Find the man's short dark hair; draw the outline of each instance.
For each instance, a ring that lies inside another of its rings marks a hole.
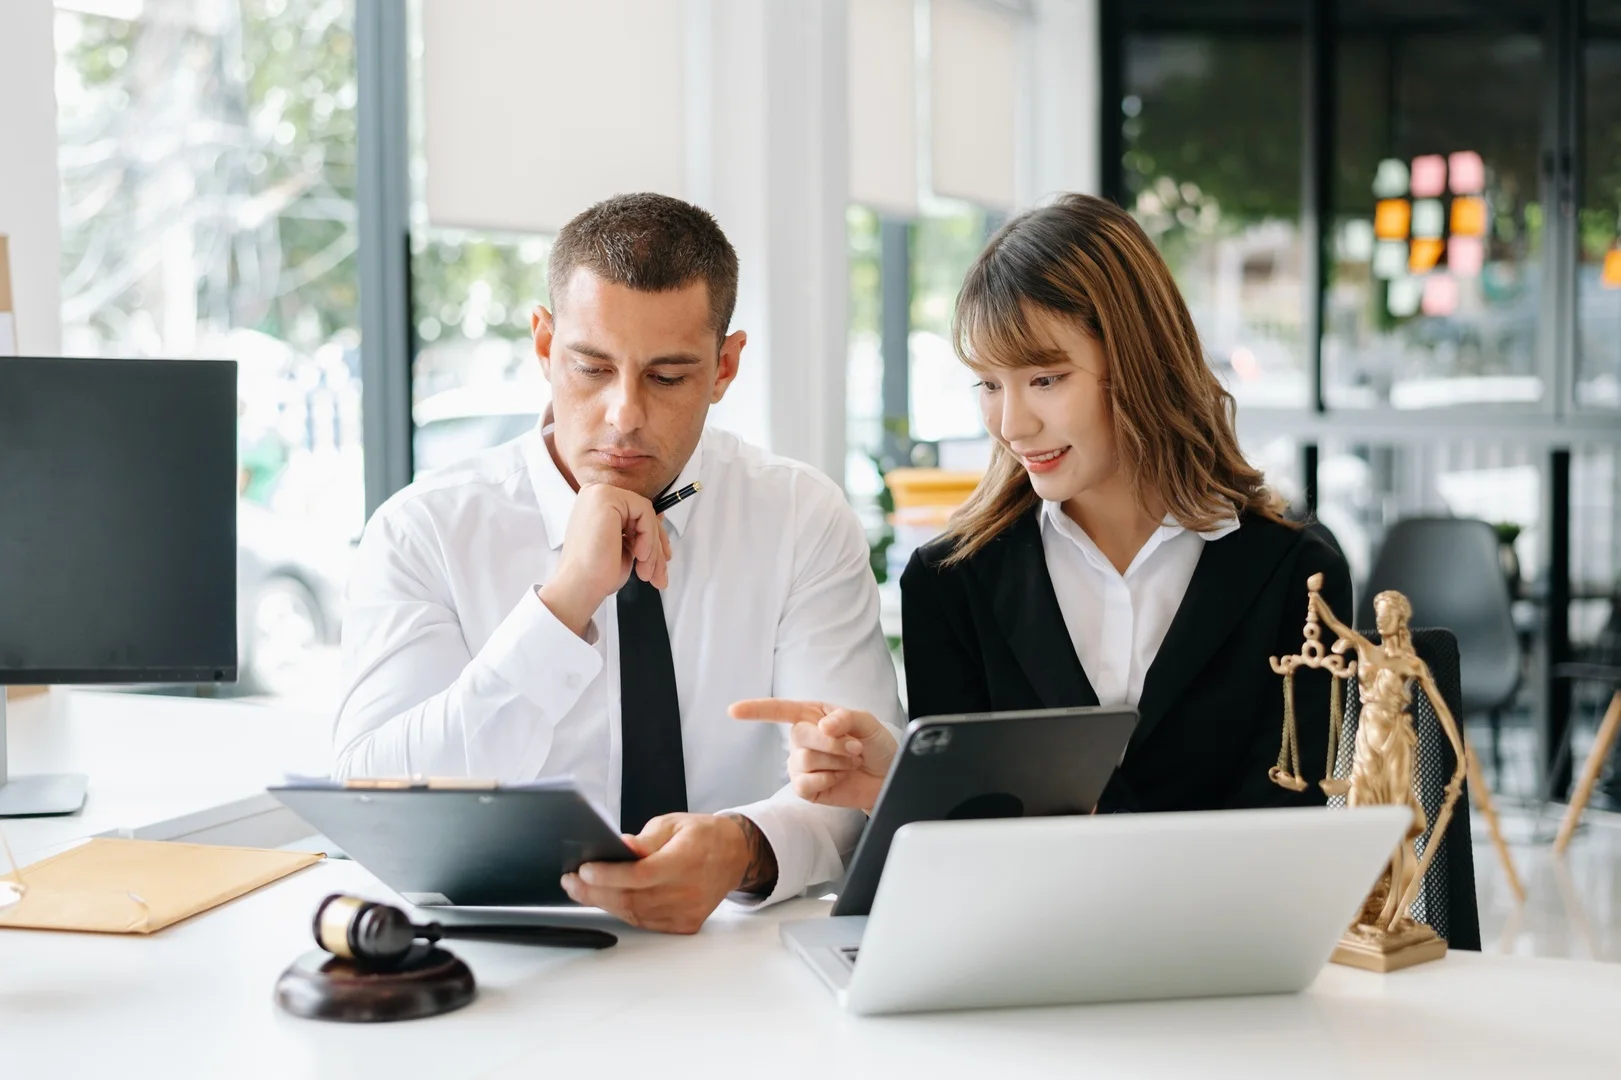
[[[683,288],[701,279],[708,287],[712,322],[717,335],[724,338],[732,316],[737,294],[738,266],[736,252],[712,216],[705,210],[675,198],[654,193],[619,194],[592,206],[569,221],[557,235],[549,257],[548,285],[554,310],[562,303],[562,295],[575,270],[584,268],[604,280],[644,292],[661,292]]]

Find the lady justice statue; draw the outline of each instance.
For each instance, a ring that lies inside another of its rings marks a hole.
[[[1384,973],[1444,956],[1447,944],[1429,927],[1414,921],[1408,911],[1447,829],[1469,765],[1461,734],[1428,667],[1414,650],[1409,624],[1412,613],[1410,602],[1398,591],[1381,592],[1374,600],[1379,643],[1375,644],[1338,619],[1320,595],[1321,574],[1308,579],[1309,598],[1302,653],[1270,660],[1273,671],[1284,676],[1285,710],[1284,743],[1278,764],[1269,774],[1280,786],[1302,791],[1292,701],[1292,673],[1300,667],[1323,668],[1335,679],[1357,678],[1361,701],[1350,778],[1334,778],[1337,735],[1342,720],[1337,681],[1331,700],[1329,760],[1321,788],[1329,795],[1345,794],[1348,805],[1408,805],[1413,821],[1387,868],[1331,958],[1337,962]],[[1454,750],[1457,761],[1422,859],[1415,854],[1414,843],[1428,828],[1425,812],[1412,787],[1418,741],[1411,714],[1412,687],[1415,683],[1425,692]],[[1337,635],[1330,655],[1322,644],[1319,620]],[[1348,663],[1342,655],[1353,648],[1358,659]]]

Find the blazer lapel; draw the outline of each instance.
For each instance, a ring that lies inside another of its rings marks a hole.
[[[1246,515],[1240,528],[1218,540],[1206,542],[1183,600],[1145,677],[1144,691],[1139,704],[1139,720],[1127,752],[1141,744],[1250,611],[1261,590],[1292,543],[1293,531]]]
[[[1047,708],[1097,705],[1098,699],[1075,652],[1048,572],[1040,534],[1039,505],[1012,526],[994,546],[1003,558],[986,566],[985,585],[990,592],[994,614],[1030,684]]]

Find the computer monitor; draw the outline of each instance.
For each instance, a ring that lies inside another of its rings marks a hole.
[[[237,672],[236,607],[237,382],[235,361],[0,357],[0,685],[235,681]],[[0,817],[72,813],[84,804],[84,776],[8,777],[5,767],[5,700],[0,692]]]

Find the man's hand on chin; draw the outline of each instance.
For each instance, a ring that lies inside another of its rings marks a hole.
[[[625,836],[625,841],[641,858],[636,862],[584,864],[577,873],[563,876],[562,885],[569,896],[580,904],[602,908],[631,925],[661,932],[695,934],[713,911],[731,892],[768,893],[776,882],[776,861],[769,843],[753,821],[736,814],[713,815],[682,813],[665,815],[650,820],[639,836]]]

